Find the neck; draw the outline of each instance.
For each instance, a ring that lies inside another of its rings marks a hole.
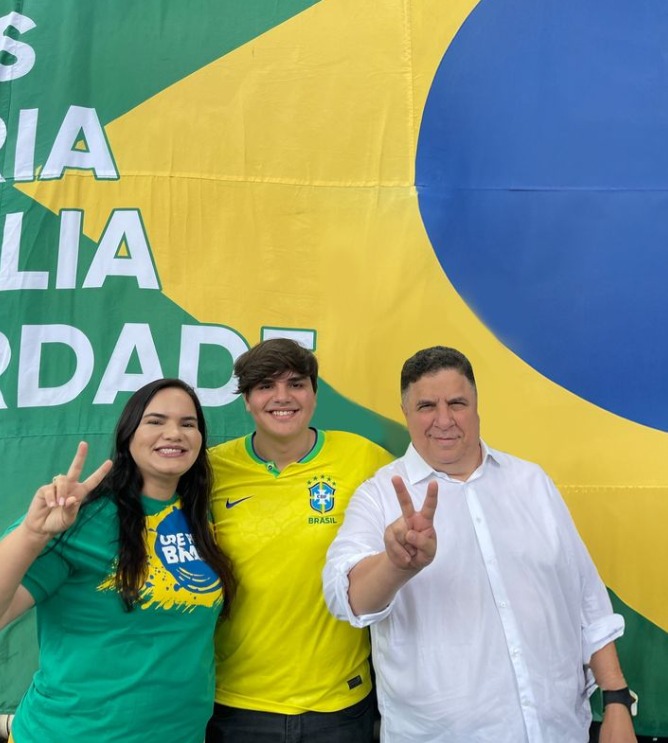
[[[313,447],[316,439],[316,433],[312,428],[308,428],[294,437],[287,439],[283,438],[277,439],[267,435],[261,431],[256,431],[253,440],[253,446],[257,455],[265,460],[274,462],[280,472],[290,464],[298,461],[308,454]]]
[[[166,481],[154,480],[156,479],[145,480],[143,484],[142,491],[143,495],[156,500],[166,501],[170,499],[176,490],[178,483],[178,477],[176,480],[170,479]]]
[[[473,456],[464,461],[457,464],[457,469],[455,470],[451,467],[443,468],[443,471],[451,477],[458,480],[465,482],[482,463],[482,447],[479,445],[475,456]]]

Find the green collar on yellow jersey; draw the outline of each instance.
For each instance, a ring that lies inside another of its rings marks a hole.
[[[265,466],[268,472],[277,477],[280,473],[274,461],[265,460],[258,456],[253,445],[253,440],[255,433],[251,433],[246,436],[245,441],[245,448],[250,458],[257,463]],[[304,457],[299,460],[299,463],[307,463],[313,460],[320,452],[325,442],[325,432],[317,429],[311,429],[315,431],[316,436],[314,444],[310,451]]]

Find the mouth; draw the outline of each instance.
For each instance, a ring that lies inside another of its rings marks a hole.
[[[163,457],[169,458],[178,457],[184,454],[187,451],[183,448],[177,447],[159,447],[154,450],[157,454]]]
[[[276,418],[287,418],[291,417],[295,415],[300,411],[297,410],[272,410],[268,411],[270,415]]]

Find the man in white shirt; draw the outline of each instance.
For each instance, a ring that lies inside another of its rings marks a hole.
[[[554,484],[539,466],[490,448],[480,439],[475,378],[469,361],[457,350],[439,346],[419,351],[404,364],[401,377],[402,406],[412,443],[403,457],[384,467],[358,489],[349,504],[343,524],[329,550],[323,577],[326,601],[333,614],[357,627],[371,626],[373,654],[382,724],[381,741],[394,743],[586,743],[591,719],[588,697],[596,685],[609,692],[599,742],[630,743],[636,741],[631,718],[631,698],[619,665],[613,641],[623,633],[623,617],[614,614],[605,588]]]

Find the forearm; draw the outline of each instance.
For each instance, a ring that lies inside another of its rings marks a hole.
[[[50,539],[49,535],[40,535],[30,531],[22,522],[16,529],[3,538],[0,545],[0,626],[6,624],[3,620],[8,610],[26,572],[47,544]]]
[[[603,711],[603,721],[600,731],[599,739],[600,743],[638,743],[634,732],[631,714],[625,704],[617,703],[609,703]],[[605,691],[612,691],[624,689],[627,685],[620,666],[614,642],[610,642],[592,655],[589,665],[600,688]]]
[[[392,600],[399,589],[419,571],[418,569],[402,569],[395,566],[390,560],[386,552],[381,553],[365,558],[352,568],[349,574],[348,600],[355,615],[372,614],[383,610]]]
[[[614,642],[611,642],[592,654],[589,665],[596,681],[597,685],[604,690],[614,690],[623,688],[627,686],[618,658]]]

